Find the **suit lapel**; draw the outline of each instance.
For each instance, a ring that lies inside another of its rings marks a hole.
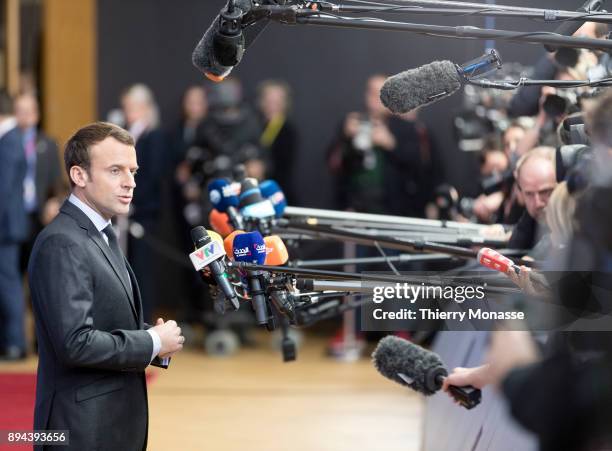
[[[110,264],[113,270],[121,282],[128,297],[130,306],[135,317],[138,321],[138,315],[136,310],[132,291],[125,271],[122,271],[111,250],[102,237],[100,232],[88,230],[88,233],[90,237],[103,253]]]
[[[139,317],[135,304],[133,291],[131,288],[126,272],[121,270],[117,261],[109,247],[104,240],[101,233],[95,227],[89,218],[77,207],[67,200],[66,200],[59,211],[67,214],[75,219],[81,228],[87,230],[88,235],[101,251],[105,257],[123,286],[127,296],[133,314],[138,323]]]

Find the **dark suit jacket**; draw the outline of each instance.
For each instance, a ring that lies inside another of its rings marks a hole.
[[[164,132],[159,129],[146,130],[139,138],[135,145],[139,168],[135,178],[137,188],[134,191],[134,195],[132,204],[133,208],[133,212],[132,216],[135,221],[142,221],[148,219],[157,219],[159,213],[161,208],[161,180],[164,175],[164,171],[171,161],[168,145]]]
[[[0,140],[0,243],[19,243],[28,238],[28,220],[24,205],[23,192],[23,182],[25,177],[27,166],[21,138],[21,134],[18,128],[14,128],[5,134]]]
[[[514,228],[514,229],[507,246],[510,249],[531,249],[534,247],[536,240],[537,223],[529,214],[525,209],[523,214]]]
[[[63,184],[61,164],[57,145],[53,140],[43,133],[38,130],[36,144],[36,172],[35,176],[36,198],[39,212],[41,211],[46,201],[51,197],[58,196],[64,187]]]
[[[146,448],[148,421],[147,393],[144,370],[149,363],[153,349],[153,344],[142,320],[142,310],[138,285],[128,264],[132,288],[100,233],[80,209],[66,200],[57,217],[39,234],[34,246],[28,268],[39,350],[39,360],[34,425],[34,429],[65,429],[70,431],[70,450],[140,450]]]

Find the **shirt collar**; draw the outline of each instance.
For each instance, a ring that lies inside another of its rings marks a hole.
[[[70,202],[81,210],[92,222],[98,231],[101,232],[109,225],[112,224],[110,220],[105,220],[101,215],[86,204],[82,201],[73,193],[69,197],[69,202]]]

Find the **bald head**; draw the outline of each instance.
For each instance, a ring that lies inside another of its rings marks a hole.
[[[544,221],[544,210],[548,203],[550,196],[557,184],[554,163],[547,157],[540,155],[534,155],[526,160],[517,168],[517,182],[524,199],[525,206],[530,216],[540,222]]]

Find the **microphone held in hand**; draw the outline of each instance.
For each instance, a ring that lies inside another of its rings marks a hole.
[[[406,340],[393,336],[388,336],[381,339],[372,355],[374,366],[383,376],[402,385],[407,386],[414,390],[427,396],[432,395],[441,389],[444,379],[449,374],[438,355]],[[470,410],[481,402],[481,391],[471,386],[460,387],[450,386],[449,389],[453,397],[465,408]]]
[[[477,255],[477,260],[479,264],[486,267],[506,274],[510,268],[518,274],[520,273],[520,269],[513,261],[494,250],[483,246],[479,251]]]

